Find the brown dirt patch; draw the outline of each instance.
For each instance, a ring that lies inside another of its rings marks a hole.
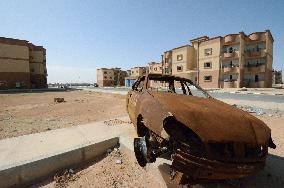
[[[0,139],[51,130],[61,128],[68,127],[95,121],[99,121],[120,116],[127,115],[125,107],[125,96],[114,94],[100,93],[84,91],[71,91],[69,92],[54,92],[30,93],[0,94]],[[57,97],[62,97],[67,102],[59,103],[55,103],[53,99]]]

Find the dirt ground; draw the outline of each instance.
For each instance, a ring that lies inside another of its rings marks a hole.
[[[0,139],[40,132],[83,124],[90,122],[103,120],[120,116],[127,115],[125,107],[125,96],[113,94],[91,92],[85,91],[71,91],[69,92],[54,92],[32,93],[24,93],[0,94]],[[66,102],[60,103],[54,103],[54,97],[63,97]]]
[[[89,165],[85,168],[77,169],[76,170],[70,169],[67,170],[55,175],[54,178],[33,186],[32,187],[52,188],[55,187],[61,188],[66,187],[74,188],[83,187],[114,187],[112,188],[121,187],[152,187],[159,188],[160,185],[153,176],[148,173],[142,168],[138,164],[133,158],[116,148],[112,151],[108,151],[110,152],[100,160]]]
[[[85,123],[113,118],[120,116],[127,115],[125,107],[125,96],[121,95],[83,91],[72,91],[70,92],[56,92],[34,93],[0,94],[0,139],[28,134],[77,125]],[[138,165],[135,161],[130,160],[128,156],[122,153],[112,151],[109,155],[79,170],[72,171],[54,177],[56,178],[36,186],[51,187],[146,187],[157,187],[159,186],[155,179]],[[277,146],[277,150],[269,149],[270,154],[267,163],[267,167],[260,175],[253,178],[246,178],[241,181],[242,186],[236,185],[233,181],[234,186],[228,187],[283,187],[284,155],[284,111],[273,112],[272,111],[262,115],[253,114],[265,122],[271,128],[273,140]],[[64,97],[66,102],[60,103],[54,103],[54,97]],[[231,104],[238,104],[237,101],[225,101]],[[216,187],[216,184],[208,186],[199,186],[202,187]],[[117,160],[122,160],[122,164],[116,164]]]

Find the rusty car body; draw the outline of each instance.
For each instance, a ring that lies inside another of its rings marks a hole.
[[[271,130],[265,123],[250,114],[211,97],[208,93],[197,85],[193,84],[191,80],[174,76],[155,74],[148,74],[138,78],[127,95],[127,109],[129,116],[135,127],[139,138],[135,138],[134,143],[135,154],[138,162],[141,166],[154,162],[161,154],[170,153],[172,160],[172,168],[192,179],[209,180],[232,179],[239,178],[255,174],[264,167],[268,152],[268,147],[274,148],[276,147],[271,138]],[[159,87],[151,87],[157,83],[161,83]]]

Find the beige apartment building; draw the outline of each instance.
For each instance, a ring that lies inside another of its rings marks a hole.
[[[197,81],[197,70],[196,53],[192,45],[185,45],[183,46],[177,47],[171,50],[165,52],[162,56],[162,67],[163,74],[171,74],[173,75],[182,77],[187,78],[195,82]]]
[[[223,37],[220,36],[212,38],[205,36],[190,40],[191,44],[175,48],[165,52],[162,56],[162,67],[163,74],[171,74],[191,79],[193,82],[197,82],[200,86],[208,88],[230,88],[251,87],[255,88],[260,87],[272,87],[272,73],[273,51],[273,44],[274,40],[270,31],[267,30],[263,32],[255,32],[247,35],[243,32],[235,34],[229,34]]]
[[[46,58],[46,50],[41,46],[36,46],[26,40],[22,40],[9,38],[0,37],[0,89],[21,88],[47,88],[47,81]]]
[[[147,72],[147,68],[145,67],[134,67],[130,69],[130,76],[129,74],[126,78],[125,76],[125,86],[127,87],[131,87],[135,81],[136,81],[138,77],[146,74]]]
[[[97,69],[97,84],[101,87],[105,87],[124,86],[125,77],[127,76],[127,71],[120,70],[122,69],[120,68],[99,68],[101,69]]]

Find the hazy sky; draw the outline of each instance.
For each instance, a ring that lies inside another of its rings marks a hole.
[[[48,82],[96,82],[96,68],[103,67],[120,67],[126,69],[135,66],[142,66],[151,61],[159,61],[163,52],[174,47],[188,43],[190,39],[204,35],[211,37],[244,31],[246,33],[270,29],[274,38],[274,68],[284,69],[284,1],[239,0],[235,1],[222,0],[192,1],[165,1],[152,0],[146,1],[139,0],[125,1],[116,0],[110,1],[104,0],[100,1],[92,0],[58,0],[36,1],[22,0],[17,1],[9,0],[1,0],[0,5],[0,36],[16,38],[28,40],[37,45],[43,45],[47,50]]]

